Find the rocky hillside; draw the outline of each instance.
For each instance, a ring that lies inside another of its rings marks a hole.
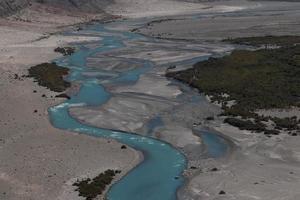
[[[105,6],[113,2],[113,0],[0,0],[0,16],[7,16],[13,14],[18,11],[28,6],[33,3],[38,3],[62,8],[68,10],[74,10],[74,9],[86,12],[97,12],[102,11]]]
[[[20,10],[29,5],[29,4],[28,0],[0,0],[0,17],[2,16],[6,16],[14,13]]]
[[[91,12],[97,12],[103,10],[104,7],[110,3],[114,2],[112,1],[114,0],[33,0],[33,1],[44,4],[48,4],[54,6],[61,7],[67,9],[77,9],[82,11]]]

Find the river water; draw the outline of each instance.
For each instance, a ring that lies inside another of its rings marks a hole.
[[[140,75],[147,72],[153,68],[153,62],[141,59],[125,59],[124,62],[133,63],[139,67],[132,67],[128,63],[128,69],[105,71],[95,69],[87,66],[87,60],[92,57],[99,55],[103,57],[111,52],[124,48],[131,41],[137,41],[141,40],[151,42],[151,38],[146,38],[138,34],[124,31],[108,29],[105,24],[99,24],[86,27],[86,30],[80,34],[87,35],[95,35],[100,37],[99,41],[77,45],[79,50],[71,56],[62,58],[54,61],[59,65],[67,67],[71,70],[67,80],[80,85],[79,91],[68,100],[56,106],[49,108],[49,112],[51,123],[57,128],[81,133],[99,137],[112,138],[137,150],[142,152],[145,160],[119,181],[111,187],[107,195],[107,199],[112,200],[176,200],[176,190],[183,184],[184,180],[182,174],[187,162],[183,154],[166,142],[158,140],[152,137],[141,136],[136,134],[130,133],[107,130],[84,124],[80,122],[69,114],[70,107],[81,107],[86,106],[91,107],[96,106],[98,107],[105,103],[111,98],[111,94],[104,88],[108,84],[133,84],[138,80]],[[149,126],[163,125],[158,118],[152,122],[156,124]],[[215,139],[210,137],[207,133],[204,138]],[[193,58],[192,61],[194,61],[202,58]],[[213,143],[214,148],[219,144]],[[111,59],[107,55],[105,59]],[[117,23],[127,23],[125,21]]]

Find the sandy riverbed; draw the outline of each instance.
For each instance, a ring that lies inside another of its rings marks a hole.
[[[37,10],[26,10],[21,18],[31,18],[38,21],[20,21],[19,16],[8,19],[1,19],[0,36],[0,85],[1,90],[0,105],[0,159],[0,199],[22,200],[27,199],[47,200],[60,199],[80,199],[71,184],[78,178],[85,177],[93,177],[108,169],[121,169],[122,173],[119,178],[140,162],[140,154],[131,148],[121,150],[121,144],[116,141],[96,138],[60,130],[53,128],[49,121],[47,108],[59,103],[64,99],[53,98],[57,94],[39,86],[30,79],[20,77],[26,74],[29,67],[43,62],[47,62],[62,55],[53,52],[54,48],[66,45],[71,42],[91,41],[97,39],[93,37],[85,37],[54,35],[48,33],[64,30],[60,26],[66,26],[90,20],[86,17],[72,16],[59,16],[49,13],[40,15]]]
[[[204,125],[214,128],[229,139],[234,142],[234,149],[222,159],[204,159],[199,161],[199,170],[192,170],[188,172],[189,181],[186,186],[179,191],[179,199],[191,200],[200,199],[253,200],[257,199],[266,200],[276,199],[281,200],[295,200],[299,199],[299,180],[300,176],[299,165],[299,137],[295,137],[284,135],[268,138],[261,134],[242,131],[238,129],[222,123],[221,119]],[[219,194],[222,190],[226,194]]]
[[[275,137],[269,138],[261,134],[251,133],[247,131],[241,131],[228,125],[222,124],[222,118],[215,117],[215,122],[204,122],[201,127],[209,127],[218,131],[228,139],[234,142],[234,148],[222,159],[202,159],[197,162],[189,162],[194,166],[198,166],[197,170],[187,170],[186,174],[189,180],[185,187],[180,190],[179,195],[179,199],[189,200],[200,199],[253,200],[257,199],[266,200],[276,199],[281,200],[295,200],[299,199],[299,171],[300,167],[299,156],[299,145],[300,138],[291,136],[284,134]],[[186,18],[178,17],[173,20],[158,21],[139,29],[140,33],[147,35],[171,40],[175,42],[179,39],[189,39],[192,41],[209,41],[214,42],[231,37],[261,36],[264,35],[299,35],[299,25],[298,18],[300,7],[300,3],[282,2],[262,2],[256,1],[257,7],[250,7],[240,12],[217,14],[211,13],[206,16],[198,18]],[[296,115],[296,110],[286,111],[275,111],[276,116],[281,117]],[[274,111],[264,111],[264,114],[274,115]],[[224,194],[218,194],[224,190]],[[218,170],[211,170],[216,167]]]
[[[97,110],[81,109],[73,109],[72,114],[85,122],[102,127],[136,132],[142,134],[147,134],[147,122],[159,112],[165,125],[155,129],[152,134],[169,142],[186,153],[189,159],[189,166],[196,166],[195,170],[189,169],[185,173],[189,180],[179,193],[179,199],[189,200],[202,199],[275,200],[299,200],[299,137],[283,136],[274,137],[270,139],[258,134],[243,132],[223,124],[220,118],[211,123],[202,119],[208,116],[215,115],[221,112],[219,108],[202,99],[201,103],[184,105],[176,98],[182,88],[173,85],[162,76],[169,60],[173,62],[199,54],[206,55],[230,50],[229,46],[199,45],[192,43],[183,47],[197,48],[193,51],[179,48],[182,44],[174,45],[168,40],[154,47],[147,44],[132,44],[141,48],[135,52],[121,52],[124,57],[146,58],[161,66],[150,73],[143,75],[136,85],[127,87],[114,87],[110,88],[114,96],[107,104]],[[6,40],[0,40],[0,81],[1,93],[0,104],[1,108],[0,121],[1,130],[0,143],[0,199],[78,199],[70,185],[75,178],[87,176],[94,176],[108,168],[120,169],[125,173],[140,161],[140,155],[132,149],[122,150],[119,143],[58,130],[53,128],[48,121],[47,108],[60,102],[61,99],[52,98],[55,94],[38,86],[29,79],[15,79],[15,74],[22,75],[32,65],[51,60],[59,56],[53,52],[54,47],[74,41],[92,40],[96,38],[79,37],[53,36],[48,37],[47,33],[61,30],[59,27],[85,21],[93,16],[63,16],[51,18],[52,14],[45,14],[37,21],[35,17],[39,12],[35,10],[26,10],[17,17],[21,19],[1,20],[0,36]],[[140,30],[143,34],[173,39],[214,40],[234,36],[246,36],[270,34],[293,34],[298,32],[298,3],[288,3],[232,1],[208,4],[188,4],[165,1],[161,4],[153,1],[149,4],[144,1],[121,1],[117,4],[108,7],[108,11],[128,17],[141,17],[192,14],[196,12],[207,13],[208,17],[203,19],[172,20],[153,24]],[[234,142],[235,146],[224,159],[202,159],[203,147],[200,139],[193,134],[193,123],[201,123],[206,126],[216,129]],[[224,14],[231,11],[241,11],[248,8],[244,16]],[[108,124],[103,119],[103,115],[111,117]],[[119,115],[114,115],[114,108],[118,108]],[[140,110],[129,109],[140,105]],[[189,91],[184,94],[192,95],[195,91]],[[218,195],[221,190],[225,191],[225,195]],[[218,171],[211,171],[216,166]],[[270,8],[268,12],[264,12],[266,8]],[[48,98],[41,97],[44,93]]]
[[[210,12],[200,17],[195,17],[191,18],[185,17],[169,18],[173,20],[157,21],[141,28],[138,32],[149,36],[170,39],[196,40],[200,41],[207,40],[212,41],[230,38],[253,36],[276,35],[295,35],[299,34],[300,27],[299,20],[300,14],[299,10],[300,6],[299,2],[285,2],[277,1],[279,2],[268,1],[264,2],[258,1],[253,1],[251,5],[248,3],[244,4],[244,0],[240,2],[235,2],[236,4],[242,6],[243,10],[232,12]],[[235,1],[231,1],[233,5]]]
[[[44,88],[40,87],[30,79],[19,77],[25,74],[30,66],[51,60],[62,55],[54,53],[53,49],[58,46],[62,46],[72,42],[88,41],[97,39],[90,37],[80,37],[55,35],[49,34],[62,30],[66,27],[94,19],[101,19],[107,16],[102,14],[96,16],[79,13],[66,13],[50,8],[46,8],[46,13],[43,6],[34,5],[14,16],[0,20],[1,27],[0,34],[2,39],[0,43],[1,51],[0,57],[1,83],[1,96],[0,100],[1,110],[0,124],[1,128],[1,139],[0,191],[1,199],[74,199],[78,198],[77,194],[70,185],[75,179],[88,176],[92,177],[108,168],[121,169],[124,174],[138,163],[141,158],[137,152],[130,148],[126,150],[120,150],[121,144],[99,138],[95,138],[59,130],[52,127],[48,119],[47,111],[48,107],[57,104],[63,100],[54,98],[56,94]]]
[[[168,0],[116,0],[114,4],[109,5],[106,9],[107,12],[114,14],[121,15],[125,17],[131,18],[154,17],[159,17],[194,14],[198,13],[221,12],[219,13],[228,12],[243,10],[246,6],[254,5],[243,0],[244,4],[239,4],[234,1],[219,1],[215,2],[213,1],[209,2],[205,1],[199,2],[178,1]]]
[[[151,59],[158,67],[150,73],[144,74],[135,86],[113,88],[112,92],[116,94],[107,104],[97,110],[81,109],[72,110],[73,115],[88,123],[115,129],[128,130],[147,135],[147,122],[157,114],[161,116],[164,125],[154,130],[154,135],[169,142],[182,150],[189,159],[189,166],[198,169],[188,169],[185,173],[189,180],[184,188],[179,191],[178,197],[185,200],[204,199],[272,200],[299,200],[299,150],[299,137],[285,135],[269,138],[263,135],[242,131],[222,123],[222,118],[215,117],[216,121],[210,122],[203,120],[206,116],[218,114],[218,110],[204,100],[194,106],[182,105],[175,99],[178,88],[171,84],[166,84],[166,80],[162,77],[166,61],[174,61],[174,48],[183,57],[193,54],[193,50],[186,54],[175,44],[182,40],[190,39],[192,41],[210,41],[216,45],[221,38],[263,35],[276,35],[297,34],[299,30],[298,21],[299,3],[281,2],[250,2],[244,3],[235,1],[236,4],[246,9],[230,13],[220,13],[208,12],[203,17],[197,18],[174,17],[175,21],[168,15],[169,20],[157,21],[138,30],[143,34],[172,40],[168,45],[166,40],[160,40],[160,50],[157,54],[154,46],[140,44],[144,50],[137,50],[136,53],[125,50],[124,54],[118,52],[121,56]],[[225,157],[220,159],[203,159],[201,141],[193,137],[192,130],[199,127],[208,127],[219,131],[227,140],[232,141],[231,147]],[[103,117],[108,115],[115,121],[123,121],[122,125],[114,123],[103,123]],[[118,105],[118,115],[114,114],[114,107]],[[172,41],[174,46],[170,49],[166,48]],[[203,123],[197,127],[193,127],[193,123]],[[124,15],[130,17],[137,17],[133,15],[127,15],[124,10]],[[161,103],[162,98],[170,103]],[[199,54],[208,53],[200,49]],[[218,47],[219,52],[227,49]],[[131,109],[137,105],[141,109]],[[150,98],[153,94],[157,99]],[[162,87],[155,87],[158,85],[165,85]],[[134,121],[133,125],[129,122]],[[134,13],[138,15],[143,13]],[[194,46],[198,43],[194,42]]]

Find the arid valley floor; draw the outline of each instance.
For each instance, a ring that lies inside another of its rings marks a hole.
[[[101,0],[81,4],[82,9],[57,4],[33,2],[21,9],[17,7],[0,18],[0,200],[67,200],[86,199],[80,196],[72,184],[82,178],[92,178],[108,169],[122,170],[108,186],[112,186],[147,159],[147,155],[129,146],[122,148],[123,144],[112,138],[95,137],[53,127],[49,118],[49,108],[62,103],[66,99],[56,97],[57,93],[39,85],[27,76],[30,67],[64,57],[53,50],[58,47],[73,46],[78,49],[84,44],[88,48],[96,48],[105,36],[88,27],[97,24],[104,24],[105,28],[111,31],[140,35],[142,39],[124,41],[125,45],[115,51],[99,52],[88,57],[86,63],[93,71],[83,74],[88,77],[104,71],[111,77],[126,70],[139,68],[146,61],[153,65],[151,69],[142,73],[134,84],[114,84],[110,82],[100,82],[111,95],[110,99],[100,106],[88,106],[70,107],[68,111],[70,116],[84,124],[109,130],[128,132],[165,141],[184,155],[187,161],[183,174],[185,183],[175,192],[178,200],[300,200],[300,134],[298,129],[293,136],[283,129],[280,134],[271,136],[246,130],[241,130],[224,122],[221,105],[211,102],[208,96],[187,85],[166,77],[164,73],[189,69],[196,63],[211,57],[219,57],[230,54],[234,49],[254,49],[244,45],[238,45],[221,41],[230,38],[269,36],[300,36],[300,2],[276,1],[251,1],[241,0],[193,2],[162,0],[116,0],[112,3],[107,1],[102,2],[100,8],[96,7]],[[282,118],[295,116],[300,120],[300,107],[286,109],[258,110],[264,115]],[[217,151],[222,151],[221,155],[214,155],[214,146],[206,141],[204,132],[212,132],[221,139],[226,148]],[[77,81],[65,92],[70,96],[75,95],[81,82]],[[101,194],[95,199],[104,199],[109,187]],[[142,199],[161,200],[165,199],[151,199],[151,195]],[[128,200],[121,198],[113,200]]]

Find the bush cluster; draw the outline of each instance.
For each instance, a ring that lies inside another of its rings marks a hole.
[[[258,122],[253,122],[250,120],[243,120],[235,118],[226,118],[224,121],[224,122],[236,127],[237,127],[242,130],[247,130],[259,132],[262,132],[266,130],[266,126],[262,123]]]
[[[28,70],[28,77],[32,77],[37,81],[39,85],[46,87],[52,91],[58,92],[62,92],[66,90],[71,84],[68,82],[64,80],[64,76],[68,75],[69,69],[64,67],[59,66],[54,63],[43,63],[32,67]]]
[[[240,38],[232,41],[236,43],[248,43],[252,45],[259,44],[268,44],[282,46],[281,48],[260,49],[252,51],[248,50],[235,50],[229,55],[219,58],[211,58],[205,61],[196,63],[192,68],[186,70],[174,72],[168,72],[165,76],[174,78],[187,84],[210,96],[212,101],[220,103],[224,111],[222,115],[234,117],[240,116],[244,119],[255,119],[256,122],[269,120],[259,116],[254,112],[260,109],[289,108],[293,106],[300,107],[300,45],[295,45],[300,43],[300,36],[284,36],[276,37],[266,36],[268,37],[248,38]],[[277,126],[290,129],[294,129],[298,127],[299,121],[294,121],[274,119]],[[246,127],[252,129],[254,125],[249,121],[243,122],[230,119],[226,121],[242,128]],[[229,101],[235,101],[234,105],[227,106]],[[258,130],[260,130],[260,124],[258,124]]]
[[[113,170],[109,169],[92,179],[89,178],[75,182],[75,183],[72,185],[77,187],[75,191],[77,191],[79,192],[79,196],[85,197],[87,199],[85,200],[90,200],[94,199],[99,195],[105,190],[107,185],[111,184],[112,181],[116,174],[121,173],[121,171],[119,170]]]
[[[54,51],[62,54],[65,56],[67,56],[73,54],[75,52],[75,48],[71,47],[58,47],[54,49]]]
[[[300,44],[300,36],[292,36],[286,35],[288,36],[270,36],[254,37],[234,38],[235,39],[229,38],[222,41],[242,45],[261,46],[269,46],[267,45],[275,46],[279,46],[283,47],[284,46],[292,46]]]

